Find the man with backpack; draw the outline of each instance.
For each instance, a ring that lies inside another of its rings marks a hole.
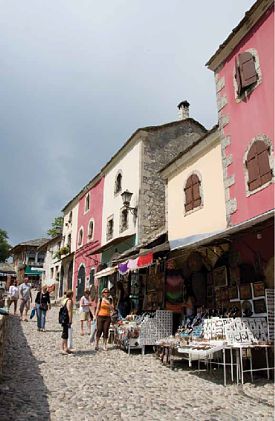
[[[66,298],[63,305],[60,309],[59,314],[59,323],[62,325],[63,329],[61,337],[62,337],[62,353],[65,355],[72,353],[72,352],[69,348],[68,344],[69,334],[69,329],[71,329],[72,322],[73,316],[73,291],[69,290],[68,290],[66,294]]]

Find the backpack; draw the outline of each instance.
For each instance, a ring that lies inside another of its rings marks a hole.
[[[69,316],[67,306],[67,300],[64,305],[60,308],[59,313],[59,324],[63,325],[69,323]]]

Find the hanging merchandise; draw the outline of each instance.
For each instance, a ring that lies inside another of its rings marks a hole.
[[[153,262],[153,253],[149,253],[143,256],[139,256],[138,259],[137,264],[139,269],[140,268],[145,267],[151,265]]]
[[[138,258],[134,259],[130,259],[128,262],[128,269],[131,271],[137,270],[138,268]]]
[[[128,261],[118,264],[118,270],[121,275],[124,275],[128,273],[129,271],[128,265]]]
[[[165,307],[167,311],[168,310],[175,312],[180,313],[182,312],[183,304],[183,285],[184,281],[181,275],[181,273],[175,270],[172,270],[168,272],[166,282],[166,303]]]

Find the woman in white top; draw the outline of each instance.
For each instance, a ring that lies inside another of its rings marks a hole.
[[[11,281],[11,284],[9,288],[8,295],[9,296],[8,303],[8,305],[9,309],[12,303],[14,304],[14,315],[16,314],[17,308],[17,304],[19,297],[19,289],[17,286],[17,281]]]
[[[80,310],[79,308],[80,313],[81,331],[81,335],[84,336],[84,322],[87,321],[88,334],[90,334],[91,328],[91,321],[90,308],[91,304],[90,297],[90,292],[88,289],[84,291],[84,295],[81,297],[80,302]]]

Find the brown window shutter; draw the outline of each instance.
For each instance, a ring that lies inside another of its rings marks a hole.
[[[235,59],[235,77],[237,85],[237,92],[239,96],[240,94],[242,89],[240,73],[238,59],[237,61],[237,56]]]
[[[248,52],[244,52],[244,53],[239,54],[238,58],[239,64],[239,68],[242,88],[248,87],[249,86],[257,81],[257,73],[256,71],[254,59],[252,54]]]
[[[249,179],[248,182],[249,190],[251,191],[261,186],[261,182],[259,170],[257,159],[257,156],[254,156],[253,158],[248,161],[247,162],[248,175]]]
[[[185,210],[188,211],[193,209],[193,204],[192,189],[192,185],[188,187],[186,182],[185,194]]]
[[[272,171],[270,167],[269,160],[269,155],[267,149],[260,154],[258,155],[258,159],[259,169],[261,180],[261,185],[263,185],[272,179]]]
[[[199,206],[200,206],[201,202],[200,187],[200,182],[197,176],[197,180],[195,184],[193,184],[193,207],[195,208]]]

